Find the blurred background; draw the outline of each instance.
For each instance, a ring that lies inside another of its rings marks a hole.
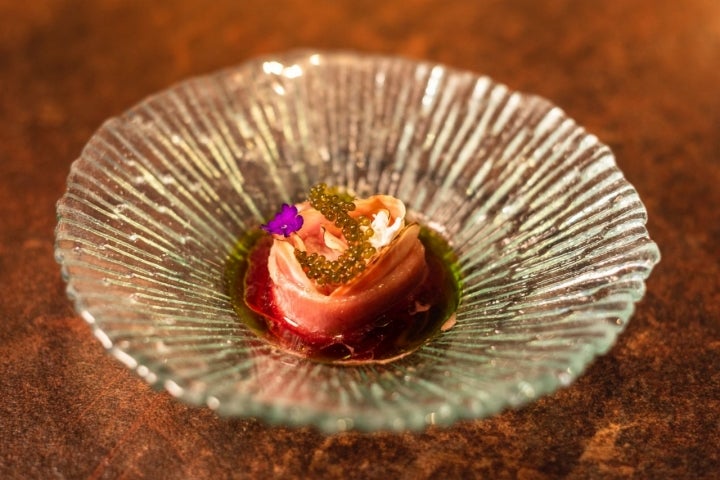
[[[720,4],[715,0],[574,2],[569,0],[477,1],[408,0],[404,1],[147,1],[131,0],[58,1],[0,1],[0,271],[5,289],[0,298],[0,478],[497,478],[712,478],[720,468],[720,197]],[[613,148],[619,165],[648,207],[650,236],[659,244],[664,259],[648,281],[648,291],[627,329],[609,354],[597,360],[575,384],[517,411],[417,433],[348,433],[326,436],[314,430],[271,427],[252,419],[218,419],[212,411],[182,406],[164,392],[156,392],[106,354],[68,302],[53,253],[54,205],[63,192],[70,165],[99,124],[149,95],[186,78],[241,63],[253,57],[297,48],[357,50],[425,59],[484,74],[515,89],[545,96]]]

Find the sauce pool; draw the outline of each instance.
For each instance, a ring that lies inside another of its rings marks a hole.
[[[425,248],[425,257],[428,267],[426,279],[404,298],[399,299],[374,319],[370,319],[364,327],[337,337],[307,334],[296,329],[291,319],[285,319],[274,302],[271,281],[267,265],[272,239],[269,235],[256,232],[239,241],[228,264],[226,274],[229,291],[233,305],[240,318],[257,334],[281,349],[304,357],[323,362],[352,364],[390,361],[412,352],[442,330],[444,325],[451,323],[458,304],[460,288],[454,254],[445,240],[437,234],[423,227],[419,237]]]

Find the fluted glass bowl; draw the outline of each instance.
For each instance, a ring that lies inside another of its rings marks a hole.
[[[607,351],[626,324],[660,253],[645,229],[646,212],[634,188],[622,176],[609,149],[545,99],[512,91],[486,77],[430,63],[355,53],[299,51],[260,59],[184,82],[152,96],[100,127],[72,166],[65,195],[59,200],[56,251],[70,298],[106,349],[141,376],[190,404],[205,404],[224,415],[260,418],[270,423],[316,426],[326,431],[410,429],[491,415],[504,407],[517,406],[572,382],[594,357]],[[321,181],[355,190],[361,196],[382,192],[399,197],[417,217],[448,240],[459,258],[463,289],[455,325],[408,356],[385,365],[334,366],[287,355],[255,335],[234,312],[222,276],[236,239],[270,219],[280,204],[300,201],[311,186]]]

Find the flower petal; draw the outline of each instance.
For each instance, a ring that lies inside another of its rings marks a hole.
[[[299,216],[297,207],[293,205],[283,204],[280,212],[275,215],[275,217],[266,224],[261,226],[262,229],[272,234],[281,235],[288,237],[302,228],[303,222],[303,218],[300,214]]]

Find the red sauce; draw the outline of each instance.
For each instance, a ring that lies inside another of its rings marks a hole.
[[[454,312],[458,301],[458,284],[451,268],[444,259],[448,250],[446,244],[439,252],[437,236],[426,232],[419,237],[425,246],[427,266],[429,270],[426,280],[405,297],[392,304],[379,317],[369,319],[364,327],[338,337],[314,335],[298,330],[291,321],[286,320],[274,302],[272,286],[267,264],[272,238],[268,236],[262,236],[249,253],[246,262],[233,270],[234,278],[230,279],[231,291],[237,311],[254,331],[284,350],[317,360],[338,363],[378,362],[385,361],[402,356],[414,350],[439,332],[441,328]]]

